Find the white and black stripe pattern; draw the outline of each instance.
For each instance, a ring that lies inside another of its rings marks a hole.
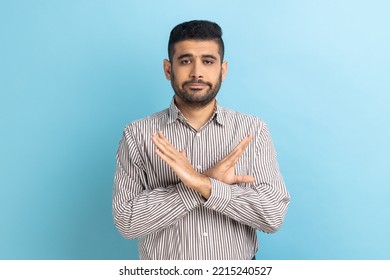
[[[217,106],[213,118],[198,131],[194,130],[185,120],[176,107],[172,99],[170,108],[143,119],[131,123],[126,127],[117,152],[117,167],[114,180],[113,213],[116,226],[123,236],[128,239],[139,238],[139,253],[141,259],[252,259],[258,248],[256,229],[269,233],[275,232],[281,225],[289,204],[290,199],[279,170],[273,145],[266,124],[256,117],[245,115]],[[165,162],[155,155],[151,134],[161,130],[174,147],[180,150],[185,149],[189,160],[197,172],[203,172],[210,168],[227,155],[246,136],[250,134],[255,136],[235,166],[236,174],[243,175],[254,175],[255,183],[231,185],[212,179],[212,193],[207,202],[200,194],[184,185]]]

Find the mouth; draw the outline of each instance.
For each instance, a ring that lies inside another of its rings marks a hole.
[[[189,88],[191,90],[202,90],[207,87],[211,87],[211,85],[206,82],[202,82],[198,81],[197,82],[193,81],[189,82],[185,82],[183,86],[183,87],[185,86]]]
[[[202,83],[189,83],[185,85],[187,86],[192,90],[200,90],[204,89],[207,85]]]

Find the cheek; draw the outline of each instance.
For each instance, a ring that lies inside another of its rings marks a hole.
[[[171,76],[171,80],[176,84],[180,85],[184,82],[186,81],[185,76],[184,76],[182,71],[175,71],[173,72],[172,72]]]
[[[221,71],[220,70],[218,71],[213,72],[212,78],[212,82],[215,84],[218,83],[224,79],[224,77]]]

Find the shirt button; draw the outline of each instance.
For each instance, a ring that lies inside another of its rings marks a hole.
[[[202,235],[205,237],[208,237],[208,233],[206,232],[205,231]]]
[[[199,137],[200,137],[200,133],[196,133],[196,136]]]
[[[216,205],[213,205],[212,208],[214,210],[217,208]]]
[[[193,199],[193,201],[194,205],[198,205],[198,203],[196,199]]]
[[[202,169],[202,166],[201,165],[197,165],[197,169]]]

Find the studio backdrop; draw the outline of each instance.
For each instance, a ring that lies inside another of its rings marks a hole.
[[[222,106],[259,117],[268,123],[278,155],[279,164],[291,197],[291,204],[281,229],[275,234],[258,233],[260,246],[256,259],[390,259],[390,131],[390,31],[389,2],[384,0],[358,1],[309,0],[289,1],[163,1],[141,0],[101,1],[2,0],[0,4],[0,259],[138,259],[137,241],[123,239],[114,226],[111,205],[116,150],[125,124],[166,108],[174,94],[170,84],[164,77],[162,63],[166,57],[169,32],[176,24],[193,19],[206,19],[219,23],[223,29],[229,72],[218,95],[218,101]]]

